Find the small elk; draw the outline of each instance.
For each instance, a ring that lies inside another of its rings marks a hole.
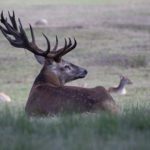
[[[127,90],[126,90],[125,86],[128,85],[132,84],[132,81],[128,78],[124,76],[121,75],[120,78],[120,82],[118,86],[116,87],[110,87],[108,90],[109,93],[117,93],[122,95],[126,95],[127,94]]]
[[[118,112],[118,107],[112,97],[104,87],[100,86],[93,88],[88,88],[69,86],[65,86],[65,83],[81,78],[84,78],[87,74],[87,70],[82,68],[62,59],[62,57],[68,53],[76,47],[77,43],[75,39],[71,41],[71,38],[65,39],[65,43],[63,47],[58,48],[58,39],[56,35],[56,43],[53,49],[51,49],[50,42],[46,35],[42,34],[46,40],[47,44],[47,50],[43,50],[38,47],[35,42],[35,38],[33,30],[30,24],[30,29],[32,40],[30,43],[21,22],[18,18],[19,26],[16,22],[15,14],[13,11],[13,15],[9,14],[10,23],[9,24],[6,17],[5,19],[2,11],[1,16],[1,20],[0,20],[3,25],[0,26],[1,31],[5,37],[10,43],[14,47],[27,49],[29,51],[33,53],[37,61],[43,66],[39,74],[36,78],[31,89],[26,105],[25,110],[29,116],[40,116],[44,115],[44,116],[57,114],[63,112],[93,112],[97,110],[101,110],[108,111],[114,113]]]

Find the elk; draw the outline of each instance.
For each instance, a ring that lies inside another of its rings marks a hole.
[[[112,97],[104,87],[100,86],[93,88],[87,88],[71,86],[66,86],[65,83],[81,78],[84,78],[87,74],[87,70],[62,59],[62,57],[74,49],[77,45],[76,39],[72,40],[71,38],[65,39],[65,43],[63,47],[58,48],[58,38],[56,35],[56,43],[53,49],[51,49],[50,42],[46,35],[44,33],[43,35],[46,40],[47,44],[47,50],[43,50],[38,47],[35,42],[35,38],[33,30],[30,24],[30,30],[32,41],[29,41],[21,22],[18,18],[19,26],[17,22],[16,23],[15,12],[12,16],[8,11],[10,23],[5,18],[2,11],[1,16],[1,24],[0,28],[2,33],[12,46],[19,48],[24,48],[33,53],[37,61],[43,66],[40,72],[36,78],[31,89],[25,108],[26,113],[30,116],[43,116],[52,115],[64,112],[94,112],[98,110],[102,110],[114,113],[118,112],[118,107]]]
[[[118,86],[116,87],[110,87],[108,90],[109,93],[117,93],[121,95],[126,95],[127,93],[127,91],[125,87],[127,85],[131,85],[132,83],[132,81],[128,78],[122,75],[120,77],[120,81]]]

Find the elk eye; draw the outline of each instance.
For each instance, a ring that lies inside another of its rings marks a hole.
[[[67,66],[64,66],[64,68],[70,70],[71,69],[69,65],[65,65]]]

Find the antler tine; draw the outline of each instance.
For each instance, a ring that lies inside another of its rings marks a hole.
[[[69,40],[68,49],[72,44],[72,42],[70,37],[68,38]]]
[[[65,46],[62,48],[56,51],[57,52],[55,57],[55,61],[59,62],[61,59],[61,57],[76,47],[77,43],[74,37],[74,42],[73,46],[72,43],[71,38],[67,38],[69,39],[69,43],[67,45],[67,41],[65,37]]]
[[[17,31],[15,31],[11,25],[7,22],[7,18],[5,19],[3,14],[3,10],[1,13],[1,21],[4,25],[6,28],[7,29],[3,28],[3,30],[6,32],[4,33],[11,34],[16,37],[18,37],[19,36]]]
[[[45,34],[43,33],[44,38],[46,39],[47,45],[47,50],[45,51],[43,51],[36,46],[34,32],[32,27],[29,23],[31,35],[32,41],[33,42],[29,43],[28,39],[24,30],[21,22],[19,18],[20,30],[21,32],[24,38],[24,39],[27,43],[28,44],[32,44],[32,47],[27,48],[29,47],[25,47],[32,52],[37,55],[41,55],[42,56],[47,57],[47,56],[50,51],[50,42]]]
[[[44,38],[45,37],[47,44],[47,50],[42,53],[46,56],[48,55],[49,52],[50,54],[51,45],[50,47],[50,42],[46,35],[43,33]]]
[[[18,28],[16,23],[15,14],[13,10],[13,15],[11,16],[9,11],[8,10],[8,14],[11,22],[14,29],[18,31]]]
[[[31,27],[31,23],[30,25],[29,23],[30,29],[31,34],[32,42],[35,43],[35,38],[32,26]]]
[[[56,43],[53,49],[53,51],[57,51],[56,50],[58,46],[58,38],[56,34]]]
[[[5,20],[4,15],[2,10],[1,14],[1,18],[0,21],[5,25],[7,21],[7,17]],[[6,28],[7,28],[7,27],[6,26]]]
[[[77,46],[77,42],[75,38],[74,39],[74,43],[71,47],[66,50],[67,52],[67,53],[73,49]]]
[[[3,30],[6,34],[10,34],[11,33],[0,25],[0,30]]]
[[[65,42],[64,46],[61,48],[57,50],[53,51],[52,51],[51,55],[49,52],[48,56],[50,57],[53,57],[56,62],[59,62],[61,59],[62,58],[58,56],[68,47],[66,38],[64,38]]]
[[[10,43],[12,45],[15,46],[15,40],[12,40],[7,34],[6,30],[5,29],[1,27],[1,31],[6,38]],[[14,42],[14,45],[13,44]]]
[[[56,51],[58,55],[60,53],[61,53],[66,49],[70,47],[72,45],[70,37],[69,40],[69,44],[67,44],[67,41],[65,37],[65,43],[64,47],[57,50],[58,44],[58,38],[56,34],[56,43],[53,49],[53,51]]]
[[[47,55],[50,51],[50,43],[46,35],[44,33],[43,36],[45,37],[47,44],[47,50],[45,51],[43,51],[36,46],[35,41],[34,33],[31,25],[30,24],[30,29],[31,33],[32,41],[33,42],[29,43],[27,36],[24,30],[21,22],[20,19],[18,19],[19,23],[20,27],[19,25],[20,31],[20,32],[25,43],[25,48],[29,50],[35,54],[37,55],[41,55],[45,57],[47,57]],[[29,44],[33,43],[32,44],[32,45]]]
[[[13,44],[12,43],[16,41],[14,40],[13,40],[6,34],[11,34],[10,31],[12,29],[11,26],[8,26],[7,19],[4,18],[4,15],[2,10],[1,14],[1,18],[0,21],[4,24],[7,29],[3,28],[0,24],[0,30],[1,30],[3,34],[10,43],[12,46]]]
[[[69,52],[77,46],[77,42],[75,38],[74,37],[74,42],[73,46],[70,38],[69,39],[69,43],[71,43],[71,45],[68,44],[67,48],[65,50],[64,48],[64,52],[63,50],[60,54],[59,53],[57,57],[61,57]]]
[[[75,38],[74,39],[74,44],[72,46],[72,43],[70,47],[67,47],[69,48],[65,50],[63,54],[64,55],[72,50],[77,46],[77,42]]]
[[[23,28],[20,18],[18,18],[19,26],[21,37],[23,39],[25,43],[26,44],[28,44],[26,46],[30,43],[29,42],[26,34]],[[25,47],[25,48],[26,48],[27,47]]]
[[[3,14],[3,10],[1,13],[1,22],[4,23],[6,21]]]
[[[57,50],[57,54],[60,55],[58,54],[64,53],[62,52],[69,48],[72,44],[70,37],[69,40],[69,44],[67,44],[67,39],[65,37],[65,43],[64,47]]]
[[[64,48],[68,47],[67,46],[67,41],[65,37],[64,41],[65,39],[65,43]]]

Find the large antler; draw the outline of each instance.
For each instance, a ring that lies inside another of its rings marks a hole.
[[[8,11],[9,18],[11,23],[9,23],[7,22],[7,18],[5,19],[2,10],[1,14],[1,18],[0,20],[4,27],[0,25],[0,30],[1,30],[3,34],[10,43],[13,46],[19,48],[24,48],[28,50],[36,55],[38,55],[43,56],[43,57],[52,59],[56,61],[60,61],[61,57],[67,53],[69,52],[76,47],[77,43],[74,37],[74,41],[73,45],[72,42],[71,38],[68,38],[68,42],[69,41],[68,43],[66,37],[65,39],[65,43],[64,47],[57,49],[58,47],[58,39],[56,35],[56,43],[53,49],[51,50],[50,42],[46,35],[44,33],[43,35],[46,40],[47,44],[47,49],[48,50],[44,51],[37,46],[35,42],[35,38],[33,30],[31,25],[30,24],[30,29],[32,40],[31,42],[29,41],[27,36],[24,30],[21,22],[18,18],[19,26],[17,25],[14,10],[12,17]]]

